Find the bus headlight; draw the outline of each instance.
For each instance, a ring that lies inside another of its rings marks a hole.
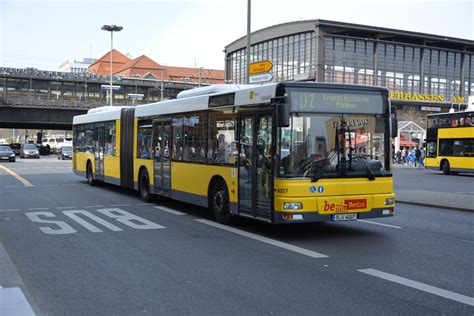
[[[302,203],[300,202],[284,202],[283,205],[283,209],[286,210],[301,210],[302,208]]]
[[[395,203],[395,199],[393,198],[388,198],[386,199],[385,200],[384,205],[393,205]]]

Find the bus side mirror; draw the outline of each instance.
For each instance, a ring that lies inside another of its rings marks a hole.
[[[287,102],[287,98],[285,97],[276,97],[271,99],[271,103],[276,106],[277,114],[277,119],[278,127],[288,127],[290,124],[290,110],[289,105]]]

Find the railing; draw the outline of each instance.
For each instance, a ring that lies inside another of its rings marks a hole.
[[[0,106],[7,107],[17,107],[40,108],[47,108],[70,109],[89,109],[103,106],[107,106],[109,104],[104,100],[98,100],[84,101],[61,99],[56,100],[54,99],[28,98],[22,97],[23,98],[15,97],[0,97]],[[132,100],[114,100],[114,105],[132,105]]]

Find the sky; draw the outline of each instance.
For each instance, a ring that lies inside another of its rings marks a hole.
[[[172,66],[224,69],[224,47],[247,33],[247,0],[97,0],[93,1],[77,0],[0,0],[0,67],[31,67],[47,70],[58,70],[59,65],[66,60],[81,60],[85,57],[99,58],[110,50],[110,33],[100,30],[103,24],[114,24],[123,26],[123,31],[114,34],[114,48],[135,58],[145,54],[160,64]],[[474,0],[430,0],[353,0],[252,0],[251,30],[255,31],[272,25],[300,20],[323,19],[455,37],[474,40]]]

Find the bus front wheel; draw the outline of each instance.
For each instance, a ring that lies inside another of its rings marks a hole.
[[[448,161],[444,161],[443,165],[442,166],[443,174],[445,175],[449,175],[450,173],[450,165]]]
[[[151,202],[152,196],[150,192],[150,185],[148,173],[145,169],[144,171],[140,172],[139,183],[139,190],[141,198],[146,202]]]
[[[230,212],[229,200],[229,196],[226,184],[221,180],[219,180],[214,183],[212,188],[209,202],[209,206],[211,213],[216,220],[218,222],[222,224],[231,224],[233,218]]]

